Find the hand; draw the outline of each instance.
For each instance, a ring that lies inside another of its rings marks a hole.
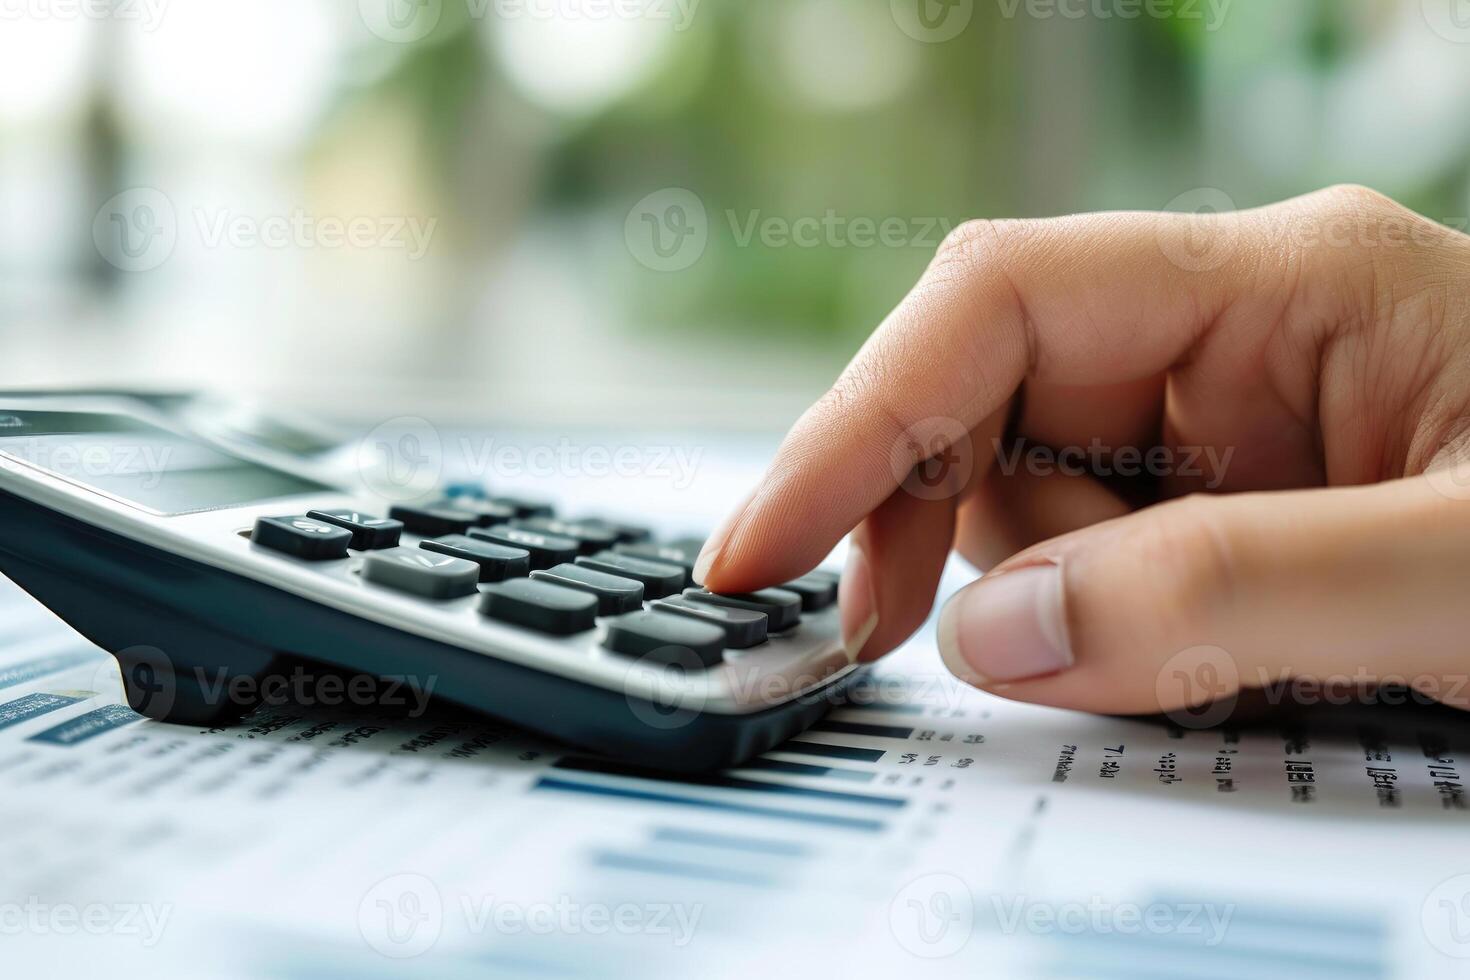
[[[1159,682],[1183,653],[1205,647],[1228,660],[1219,695],[1296,676],[1406,682],[1451,704],[1470,705],[1470,246],[1470,240],[1359,187],[1339,187],[1259,210],[1209,215],[1122,213],[965,224],[948,237],[918,284],[866,343],[830,391],[798,420],[760,484],[704,549],[695,576],[716,591],[741,592],[782,582],[813,568],[849,530],[851,550],[839,597],[849,655],[869,661],[903,642],[926,618],[951,547],[988,573],[955,595],[940,614],[939,644],[947,666],[965,681],[1021,700],[1101,712],[1167,712],[1196,697]]]

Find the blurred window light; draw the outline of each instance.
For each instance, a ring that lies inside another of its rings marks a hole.
[[[73,113],[83,104],[89,81],[89,61],[93,48],[95,23],[83,17],[37,16],[17,16],[14,9],[0,6],[0,125],[18,125],[53,119]]]
[[[883,104],[897,98],[913,81],[919,65],[916,44],[895,28],[886,4],[855,4],[847,0],[787,0],[779,8],[760,47],[776,51],[781,80],[787,83],[798,98],[819,109],[856,110]]]
[[[648,80],[658,68],[672,43],[687,28],[699,9],[697,2],[675,3],[668,0],[485,0],[484,28],[507,79],[529,99],[548,109],[569,113],[593,113],[620,99]]]
[[[335,81],[340,42],[339,23],[322,0],[253,0],[245,7],[207,2],[170,5],[154,31],[124,31],[124,70],[130,83],[118,93],[126,113],[135,130],[159,138],[181,130],[201,137],[268,146],[293,146],[309,134]]]

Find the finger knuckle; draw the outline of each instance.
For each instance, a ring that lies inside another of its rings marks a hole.
[[[939,267],[956,266],[968,271],[993,266],[1015,251],[1021,239],[1027,236],[1031,223],[1022,219],[988,219],[978,218],[968,220],[953,228],[945,237],[938,248],[935,265]]]
[[[1390,197],[1372,188],[1360,184],[1344,183],[1329,187],[1316,196],[1319,208],[1331,214],[1343,214],[1374,218],[1407,216],[1414,213]]]

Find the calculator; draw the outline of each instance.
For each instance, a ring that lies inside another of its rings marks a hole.
[[[213,439],[136,399],[105,396],[0,395],[0,571],[117,659],[129,706],[155,720],[195,726],[226,726],[258,707],[269,691],[298,690],[302,677],[373,681],[379,693],[398,683],[572,744],[676,772],[725,767],[773,747],[819,719],[860,674],[841,644],[836,605],[837,573],[819,569],[783,586],[741,595],[712,595],[690,579],[701,540],[664,540],[628,515],[561,514],[550,501],[500,495],[477,484],[460,483],[409,501],[378,499],[275,451],[257,453]]]

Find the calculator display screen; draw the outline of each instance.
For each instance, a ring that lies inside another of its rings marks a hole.
[[[66,480],[159,513],[179,514],[247,503],[259,500],[335,489],[298,476],[222,452],[203,443],[125,415],[88,412],[0,410],[0,451]]]

